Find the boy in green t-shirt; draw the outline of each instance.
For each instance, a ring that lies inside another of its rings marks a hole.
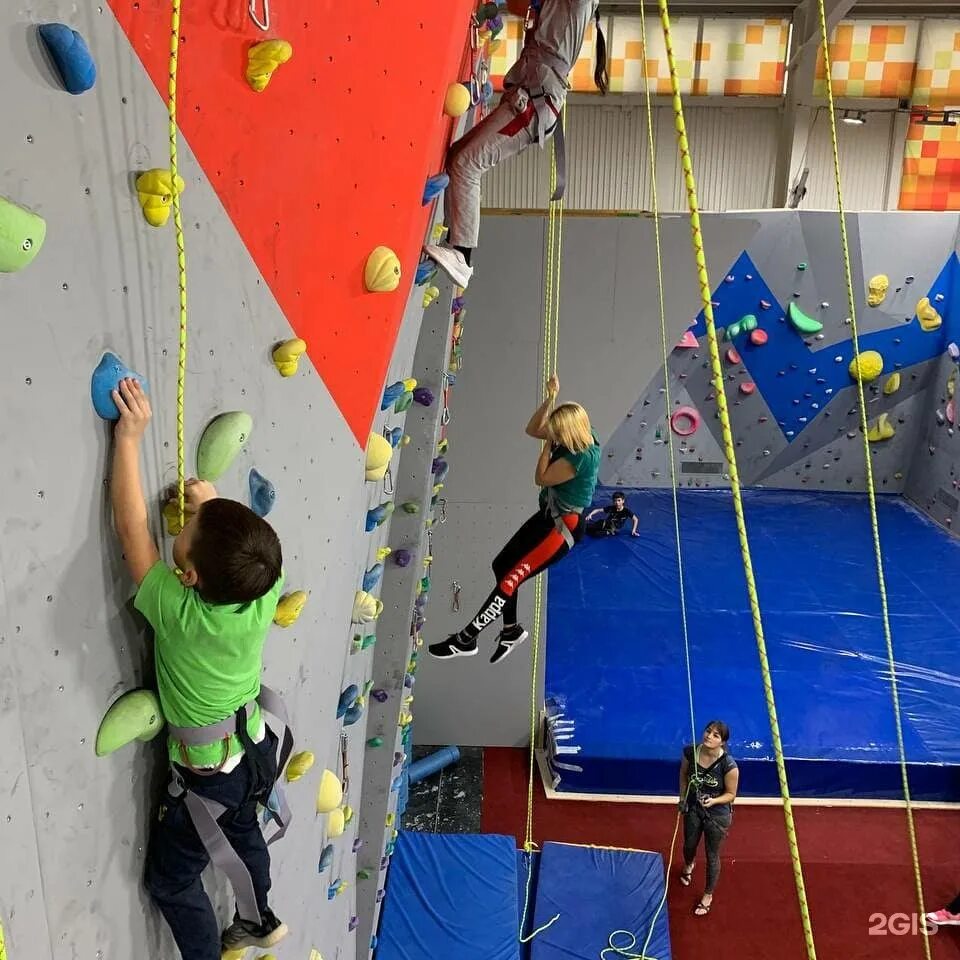
[[[116,529],[128,568],[138,586],[135,606],[154,628],[157,689],[166,719],[172,727],[197,728],[215,724],[238,714],[259,695],[263,644],[275,612],[283,580],[281,546],[273,528],[244,505],[218,497],[212,483],[190,480],[185,490],[188,519],[173,545],[175,572],[162,561],[148,525],[139,467],[140,443],[151,416],[149,400],[136,380],[126,379],[112,395],[121,415],[115,427],[111,495]],[[189,747],[170,738],[169,753],[179,779],[191,793],[225,807],[217,824],[250,873],[261,923],[236,918],[223,935],[200,877],[209,860],[182,796],[165,796],[148,845],[145,885],[170,926],[183,960],[220,960],[221,950],[250,946],[271,947],[289,932],[269,908],[270,858],[257,816],[257,803],[265,803],[276,778],[277,736],[265,725],[258,708],[251,711],[245,727],[239,719],[236,734],[209,744]]]

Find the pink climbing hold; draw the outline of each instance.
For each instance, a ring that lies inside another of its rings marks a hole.
[[[956,411],[954,399],[950,399],[946,404],[945,413],[946,419],[952,426],[955,423]]]
[[[768,341],[768,334],[762,329],[758,328],[750,332],[750,340],[753,345],[758,346],[765,345]]]
[[[670,426],[674,433],[682,437],[690,436],[695,433],[700,424],[700,415],[693,407],[685,406],[681,406],[670,416]]]
[[[739,386],[739,392],[744,395],[748,396],[753,394],[756,389],[756,384],[750,381],[744,381]]]
[[[699,346],[698,340],[694,333],[690,330],[686,330],[681,339],[676,346],[677,349],[696,348]]]
[[[740,355],[735,348],[731,347],[726,352],[726,360],[731,364],[736,365],[742,362]]]

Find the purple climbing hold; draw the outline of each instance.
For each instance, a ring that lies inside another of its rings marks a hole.
[[[463,309],[465,305],[465,298],[461,296],[454,298],[451,304],[451,313],[455,315],[459,314]]]
[[[363,844],[363,840],[358,837],[354,841],[352,847],[352,852],[357,853],[362,848]]]
[[[377,702],[382,703],[386,702],[390,695],[382,689],[378,688],[374,688],[370,694]]]
[[[427,407],[431,406],[434,402],[435,398],[433,392],[427,387],[416,387],[413,392],[413,400],[420,405]]]
[[[412,561],[412,556],[411,551],[405,548],[400,548],[393,552],[392,557],[394,564],[399,567],[406,567]]]
[[[359,922],[357,916],[352,916],[349,921],[348,926],[348,932],[353,932],[357,927]]]

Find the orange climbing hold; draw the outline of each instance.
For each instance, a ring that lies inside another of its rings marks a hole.
[[[750,332],[750,340],[753,345],[758,346],[765,345],[768,341],[768,334],[762,329],[758,328]]]
[[[756,389],[756,384],[750,381],[744,381],[739,386],[739,392],[746,396],[752,395]]]
[[[741,356],[735,348],[731,347],[726,350],[726,359],[730,364],[735,365],[740,364],[742,361]]]

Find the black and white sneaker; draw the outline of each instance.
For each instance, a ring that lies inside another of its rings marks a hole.
[[[528,638],[529,634],[520,624],[503,629],[498,637],[497,645],[490,659],[491,664],[496,664],[504,659],[519,645]]]
[[[460,288],[466,289],[473,274],[472,266],[468,265],[462,252],[450,246],[430,244],[423,248],[427,256]]]
[[[462,639],[459,634],[455,633],[447,637],[444,641],[428,646],[428,653],[436,659],[449,659],[459,657],[468,657],[475,656],[478,652],[478,646],[476,640],[468,641]]]
[[[286,937],[289,932],[287,926],[278,919],[269,907],[261,917],[261,923],[258,925],[235,916],[234,921],[222,934],[221,944],[224,951],[244,948],[252,946],[264,948],[272,947]]]

